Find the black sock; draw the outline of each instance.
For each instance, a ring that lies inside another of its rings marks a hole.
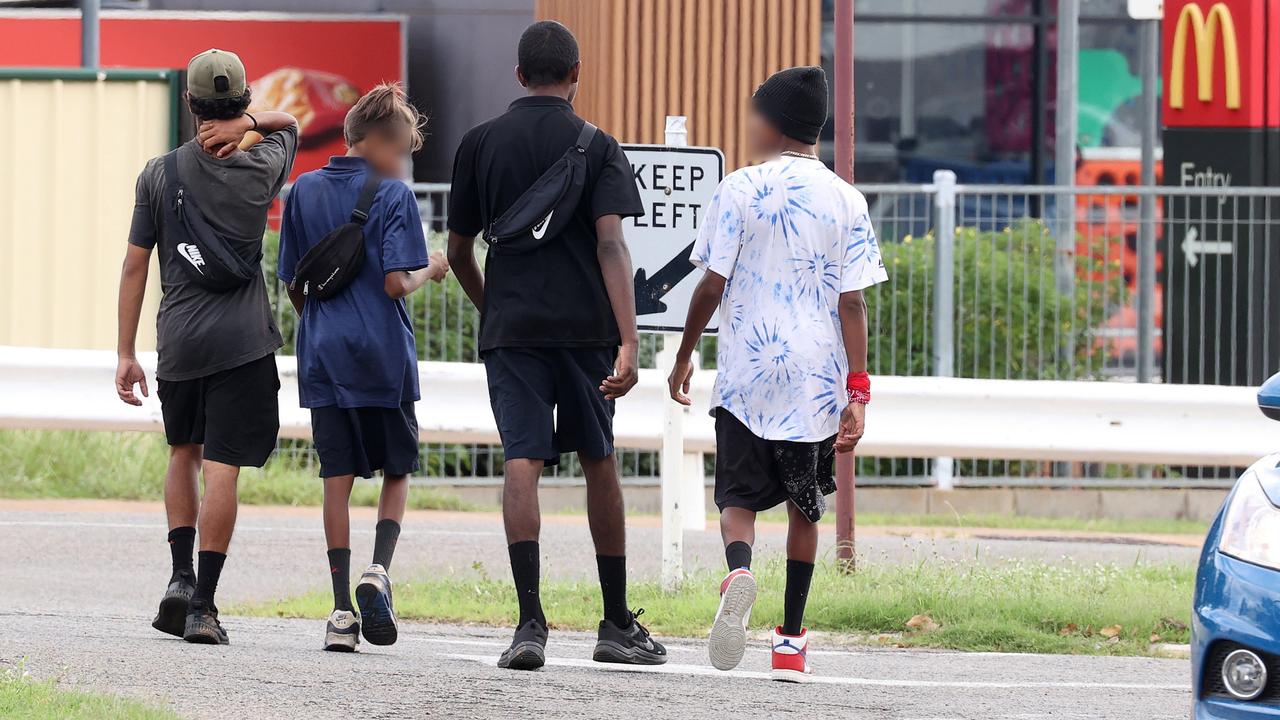
[[[382,519],[377,523],[375,531],[375,544],[372,562],[383,566],[384,570],[389,571],[392,559],[401,529],[400,523],[390,519]]]
[[[199,564],[196,587],[192,599],[202,601],[211,609],[216,610],[214,599],[217,586],[226,557],[225,553],[201,550],[198,554],[198,560]]]
[[[194,545],[196,534],[196,528],[188,526],[175,528],[169,531],[168,536],[172,559],[172,570],[171,583],[180,574],[194,575],[193,558]]]
[[[735,541],[728,544],[725,549],[726,560],[730,571],[742,568],[750,568],[752,560],[752,547],[743,541]]]
[[[623,630],[631,625],[632,619],[631,613],[627,605],[626,592],[626,556],[608,556],[596,555],[603,600],[604,617]]]
[[[328,549],[328,559],[330,567],[331,578],[334,596],[334,608],[338,610],[353,611],[350,589],[349,575],[351,551],[347,548]]]
[[[782,626],[782,632],[787,635],[797,636],[803,631],[803,617],[815,564],[788,559],[786,569],[786,585],[784,601],[784,622]]]
[[[529,620],[538,620],[541,625],[546,626],[546,621],[540,602],[539,592],[540,572],[539,543],[535,541],[521,541],[509,545],[509,553],[514,583],[516,588],[519,605],[519,620],[518,625],[522,626]]]

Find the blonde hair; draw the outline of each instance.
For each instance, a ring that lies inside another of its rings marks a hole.
[[[423,147],[423,133],[427,120],[408,99],[401,85],[397,82],[379,84],[360,98],[346,115],[343,128],[345,142],[350,147],[363,140],[374,130],[396,124],[403,124],[411,130],[411,150],[415,152]]]

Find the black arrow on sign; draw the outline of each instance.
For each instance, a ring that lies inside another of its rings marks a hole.
[[[637,269],[634,280],[637,315],[646,315],[666,312],[667,306],[661,300],[667,293],[686,277],[692,273],[695,267],[689,260],[689,256],[693,249],[693,243],[690,244],[674,258],[654,273],[652,277],[647,277],[644,269]]]

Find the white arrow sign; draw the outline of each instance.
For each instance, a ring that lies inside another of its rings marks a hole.
[[[1181,247],[1188,265],[1195,268],[1198,264],[1200,255],[1229,255],[1233,253],[1233,244],[1229,241],[1200,241],[1198,227],[1192,226],[1187,232]]]

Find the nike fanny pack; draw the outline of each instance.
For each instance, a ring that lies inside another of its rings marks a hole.
[[[175,241],[176,262],[185,272],[189,280],[212,292],[227,292],[243,285],[254,278],[262,278],[261,264],[262,243],[239,243],[257,249],[254,257],[246,259],[232,246],[232,242],[212,227],[196,204],[194,198],[185,191],[178,169],[177,154],[182,148],[178,148],[164,155],[166,235]]]
[[[586,151],[597,132],[596,126],[586,121],[576,142],[519,197],[508,210],[491,223],[484,233],[484,238],[493,254],[515,254],[526,253],[537,249],[561,233],[574,215],[584,188],[587,171]]]
[[[301,285],[305,297],[323,300],[331,298],[352,282],[359,273],[365,258],[365,240],[363,228],[382,180],[375,173],[369,172],[356,206],[348,221],[326,234],[318,243],[305,253],[296,266],[294,279],[290,286],[291,290]]]

